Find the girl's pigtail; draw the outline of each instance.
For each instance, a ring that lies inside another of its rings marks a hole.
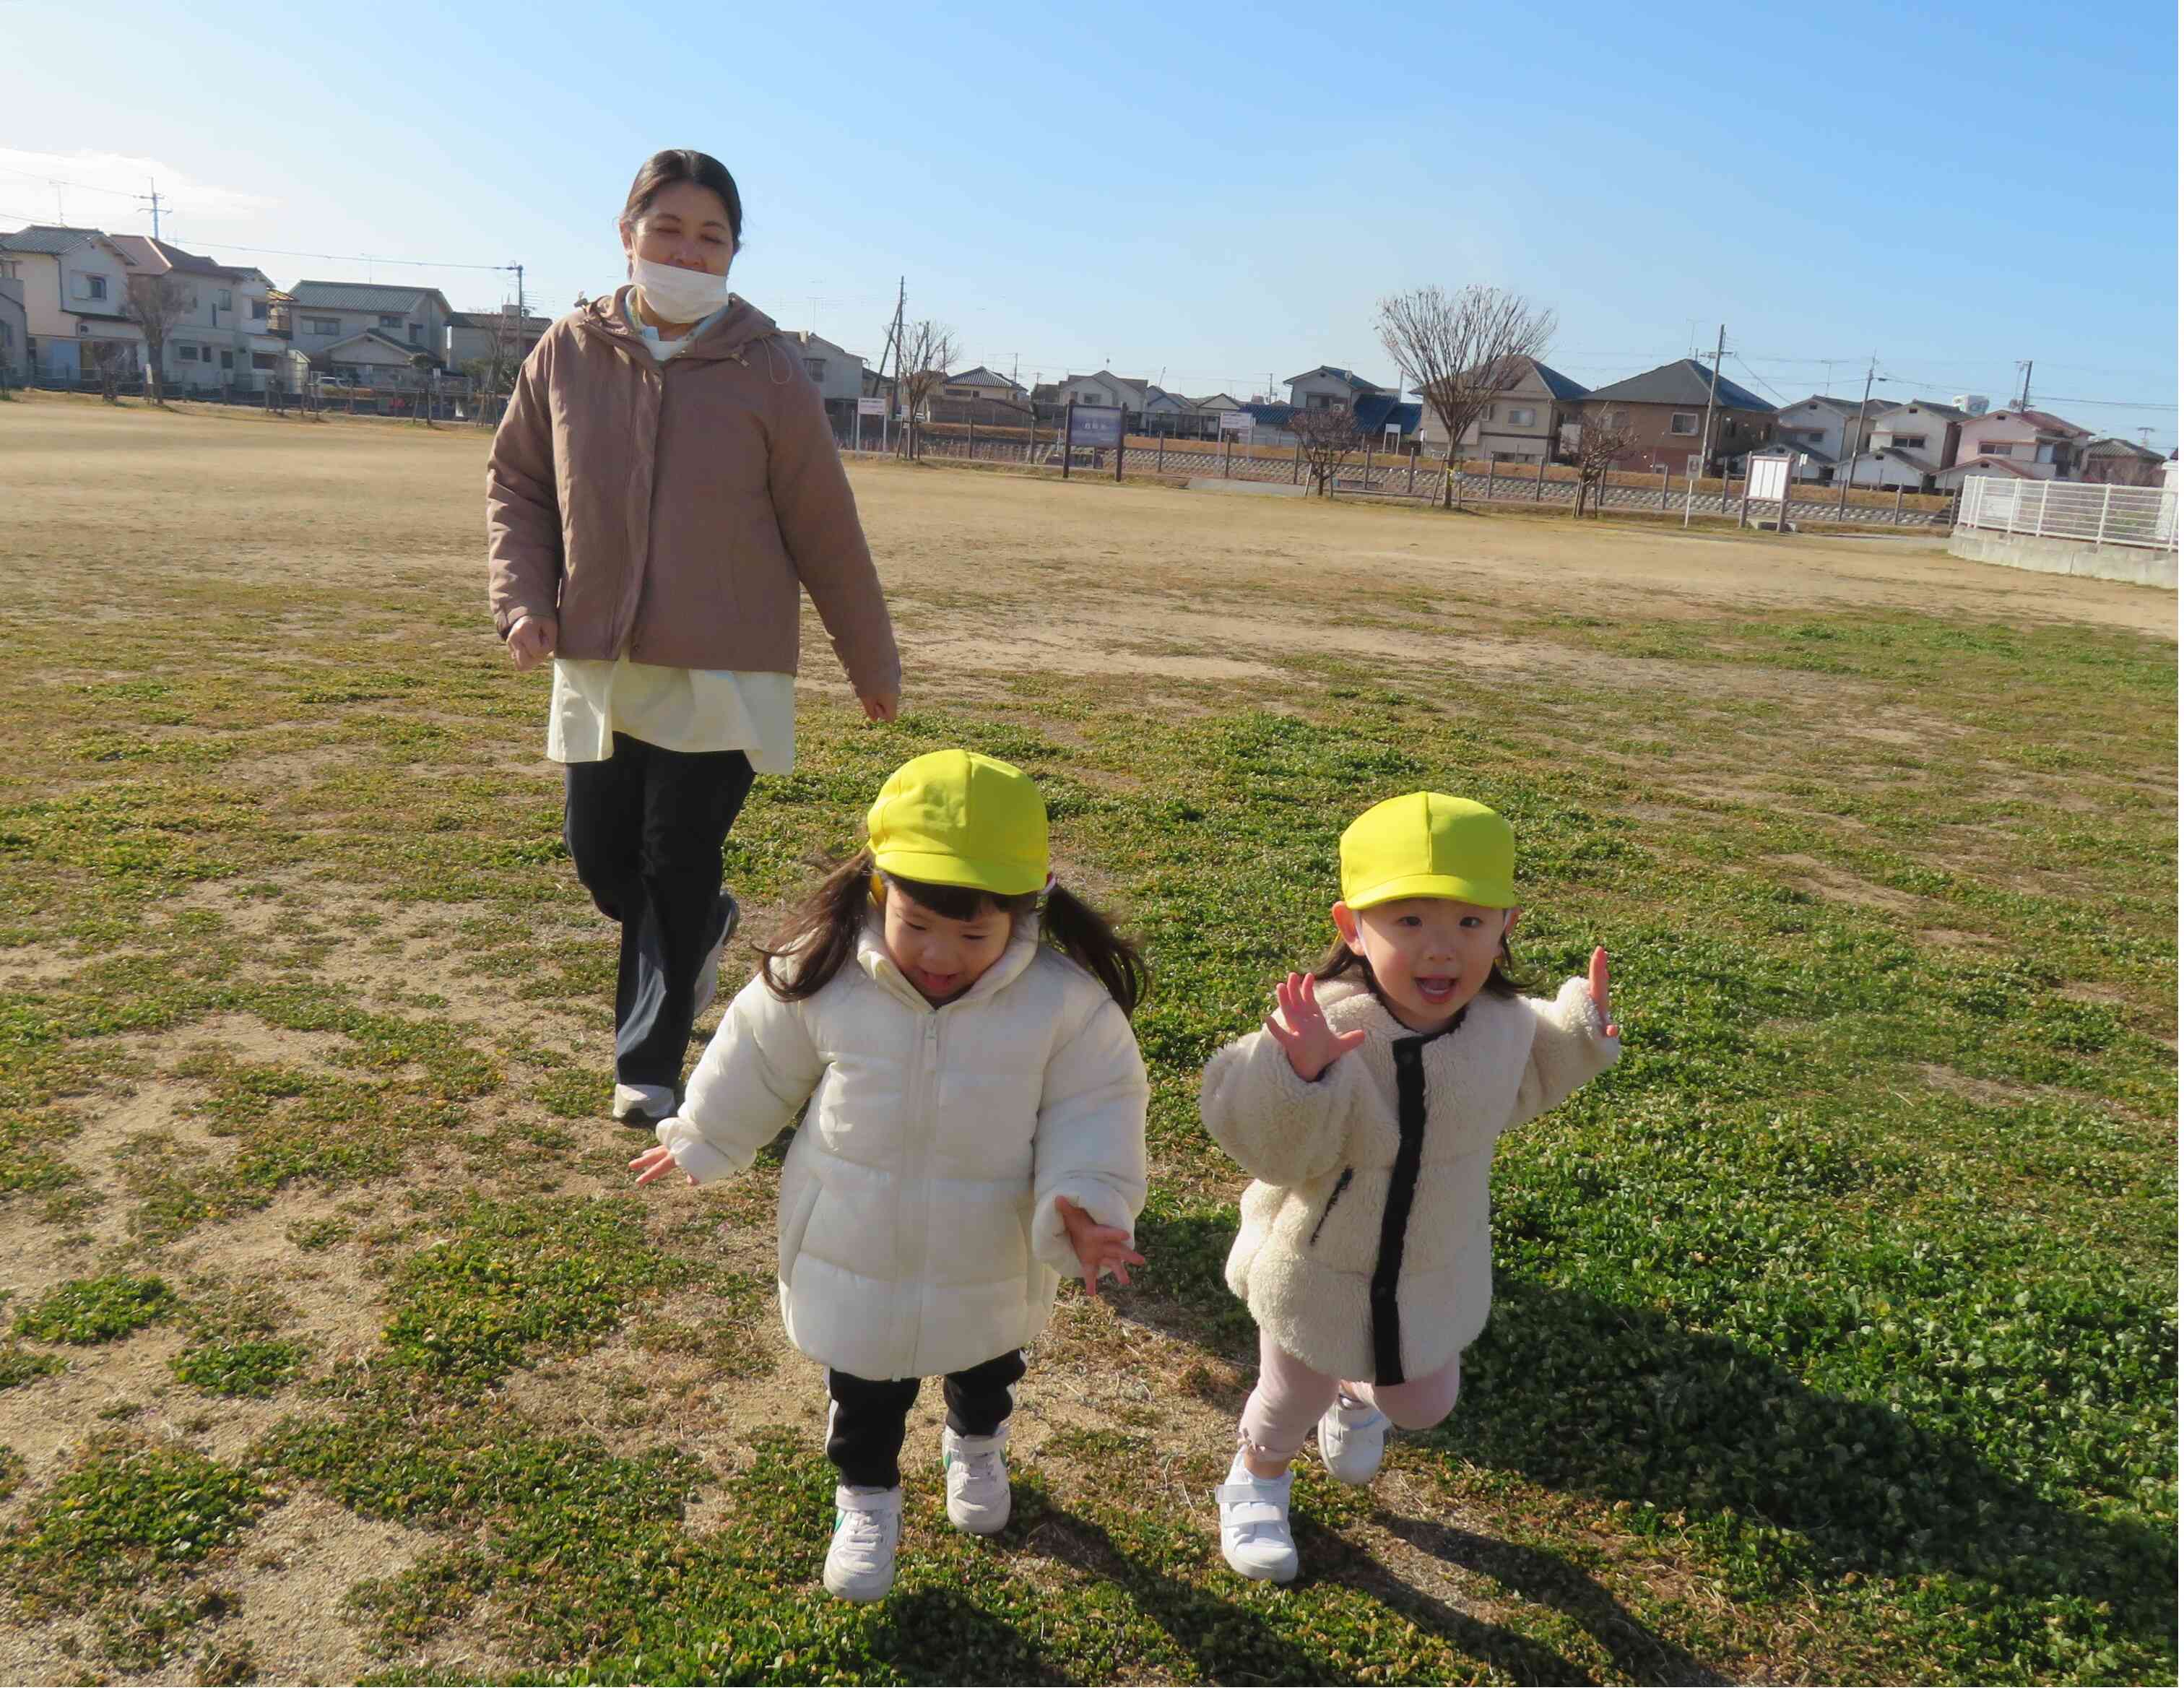
[[[875,865],[868,849],[838,866],[793,908],[772,941],[763,948],[761,974],[769,989],[779,999],[790,1002],[815,996],[854,955],[871,901]]]
[[[1138,946],[1117,933],[1103,915],[1057,884],[1046,893],[1041,922],[1043,937],[1100,981],[1127,1016],[1134,1012],[1150,983],[1150,971]]]

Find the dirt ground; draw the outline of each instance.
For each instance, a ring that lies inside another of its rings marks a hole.
[[[1149,682],[1267,682],[1300,649],[1419,670],[1452,664],[1539,674],[1598,670],[1599,654],[1563,635],[1562,622],[1605,604],[1658,620],[1874,607],[2174,634],[2176,596],[2131,586],[2040,576],[1953,560],[1929,537],[1774,537],[1627,521],[1441,513],[860,463],[850,476],[903,638],[907,699],[988,696],[1026,674],[1143,676]],[[14,615],[38,627],[144,627],[181,616],[206,587],[265,594],[265,649],[291,634],[348,642],[359,665],[378,660],[382,637],[348,588],[370,580],[441,593],[454,584],[477,621],[434,638],[485,641],[482,498],[488,437],[471,429],[181,411],[166,418],[46,398],[0,408],[0,548],[51,565],[18,588]],[[233,1576],[265,1679],[343,1681],[372,1671],[359,1637],[337,1613],[340,1597],[362,1574],[387,1574],[435,1548],[432,1534],[365,1520],[300,1493],[267,1518]],[[378,1323],[359,1253],[339,1246],[297,1262],[292,1232],[348,1209],[298,1190],[237,1221],[198,1229],[176,1261],[233,1278],[275,1277],[321,1366],[368,1351]],[[613,1380],[663,1368],[619,1344],[529,1375],[515,1391],[538,1416],[639,1444],[663,1438],[728,1464],[748,1428],[819,1406],[816,1378],[786,1357],[777,1374],[677,1400],[676,1422],[620,1437],[599,1413]],[[198,1089],[163,1078],[188,1050],[210,1042],[241,1059],[322,1062],[312,1039],[237,1017],[124,1044],[141,1082],[70,1101],[85,1124],[68,1156],[107,1182],[147,1139],[205,1144]],[[24,1457],[28,1497],[103,1417],[167,1430],[158,1396],[183,1337],[159,1329],[75,1358],[67,1375],[0,1395],[0,1440]],[[1189,1375],[1191,1350],[1095,1307],[1061,1324],[1023,1409],[1026,1444]],[[451,906],[429,924],[403,912],[376,935],[336,901],[319,918],[337,932],[312,967],[375,1005],[429,986],[455,1017],[491,1025],[504,1001],[499,983],[454,968],[454,926],[492,916]],[[20,1197],[0,1215],[0,1279],[25,1302],[61,1278],[97,1274],[120,1245],[118,1205],[81,1224],[43,1225]],[[214,1456],[239,1455],[296,1397],[192,1408],[189,1429]],[[75,1679],[82,1669],[50,1629],[0,1639],[0,1679]],[[64,979],[81,960],[25,945],[0,950],[0,990]],[[249,904],[215,883],[177,902],[207,901],[270,950],[282,944],[276,905]],[[600,1045],[604,1006],[538,1012],[541,1039],[576,1050]],[[539,755],[543,724],[485,755],[535,772],[542,797],[558,778]],[[1218,1445],[1228,1414],[1182,1395],[1178,1438]],[[805,691],[835,706],[845,690],[822,645],[805,646]],[[1672,660],[1615,660],[1630,685],[1697,683]],[[254,773],[270,799],[327,755],[305,749]],[[53,688],[107,676],[88,638],[78,660],[31,679]],[[722,1245],[723,1261],[760,1267],[772,1252],[761,1222]],[[608,1160],[628,1137],[605,1123],[573,1123],[581,1155]],[[398,1215],[391,1191],[355,1216],[360,1231]],[[1405,596],[1436,620],[1431,631],[1403,624]],[[928,1398],[912,1441],[931,1440],[938,1406]],[[252,654],[236,649],[218,662],[247,677]],[[1139,1357],[1140,1371],[1112,1373],[1118,1346]],[[490,1675],[508,1666],[454,1659],[465,1673]],[[5,734],[25,745],[38,731],[18,721]],[[783,1352],[769,1311],[761,1345]],[[8,799],[36,797],[7,774]],[[1786,694],[1810,682],[1776,675]]]

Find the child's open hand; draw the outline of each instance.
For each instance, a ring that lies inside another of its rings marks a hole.
[[[1131,1249],[1129,1230],[1099,1225],[1090,1215],[1066,1198],[1057,1195],[1055,1203],[1079,1263],[1088,1294],[1095,1294],[1100,1276],[1112,1271],[1120,1285],[1129,1285],[1128,1265],[1144,1266],[1147,1260]]]
[[[665,1147],[655,1146],[630,1161],[628,1167],[638,1172],[636,1179],[638,1186],[647,1184],[677,1168],[673,1154]],[[686,1182],[692,1186],[697,1185],[696,1177],[686,1175]]]
[[[1277,986],[1278,1011],[1262,1024],[1271,1037],[1282,1047],[1298,1078],[1307,1082],[1316,1081],[1337,1058],[1365,1041],[1368,1034],[1362,1029],[1337,1034],[1329,1026],[1314,990],[1314,979],[1310,973],[1292,973]]]
[[[1609,1039],[1619,1038],[1619,1025],[1612,1020],[1608,957],[1604,949],[1596,947],[1591,958],[1588,981],[1591,996],[1603,1024],[1605,1035]]]

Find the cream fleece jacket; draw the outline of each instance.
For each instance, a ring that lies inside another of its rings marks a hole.
[[[1619,1057],[1619,1041],[1607,1038],[1584,979],[1572,977],[1552,1001],[1479,996],[1454,1029],[1431,1040],[1412,1033],[1354,978],[1322,983],[1317,990],[1332,1029],[1365,1029],[1370,1037],[1310,1083],[1299,1079],[1277,1042],[1259,1029],[1217,1052],[1203,1074],[1201,1115],[1215,1139],[1256,1178],[1241,1200],[1241,1228],[1227,1262],[1227,1282],[1278,1345],[1315,1369],[1347,1380],[1393,1382],[1427,1376],[1459,1352],[1483,1329],[1492,1299],[1489,1180],[1496,1137],[1555,1105]]]
[[[737,995],[693,1076],[681,1113],[658,1124],[656,1138],[701,1183],[749,1167],[757,1151],[804,1110],[780,1182],[778,1283],[784,1326],[797,1349],[827,1367],[879,1381],[961,1371],[1030,1343],[1046,1326],[1061,1277],[1079,1270],[1055,1201],[1066,1196],[1103,1225],[1131,1230],[1146,1195],[1146,1075],[1128,1020],[1095,977],[1039,939],[1035,920],[1025,921],[999,961],[961,998],[934,1010],[892,963],[876,925],[867,925],[855,958],[811,999],[784,1002],[755,977]]]

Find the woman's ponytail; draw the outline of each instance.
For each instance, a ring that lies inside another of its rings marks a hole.
[[[761,974],[769,989],[780,1000],[793,1001],[815,996],[854,955],[871,901],[874,861],[868,849],[838,866],[791,910],[772,941],[762,949]]]
[[[1150,973],[1139,948],[1117,933],[1103,915],[1057,884],[1046,894],[1041,921],[1043,938],[1099,979],[1127,1016],[1134,1012],[1149,987]]]

